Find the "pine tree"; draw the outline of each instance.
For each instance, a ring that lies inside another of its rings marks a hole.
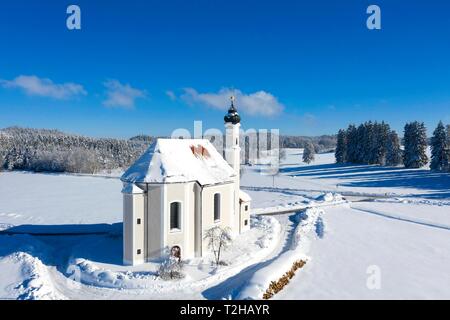
[[[388,139],[389,141],[390,126],[383,121],[381,124],[376,123],[375,128],[374,146],[373,153],[373,164],[385,165],[386,161],[387,151]]]
[[[431,160],[430,169],[439,171],[448,169],[449,162],[448,153],[448,148],[446,130],[441,120],[438,125],[433,134],[431,141]]]
[[[346,162],[355,163],[356,163],[357,155],[357,151],[358,147],[357,143],[357,130],[356,126],[352,124],[351,126],[350,124],[346,132],[347,146]]]
[[[314,146],[311,142],[307,142],[309,143],[306,143],[303,153],[303,162],[304,162],[308,164],[315,160],[315,151]]]
[[[447,144],[450,148],[450,125],[448,125],[447,124],[446,129]]]
[[[416,121],[415,122],[409,123],[405,125],[404,140],[404,164],[406,168],[419,168],[425,166],[428,162],[428,158],[426,154],[427,143],[426,130],[424,123],[420,123]]]
[[[447,171],[450,172],[450,125],[447,125],[446,128],[446,135],[447,153],[447,158],[449,162],[449,163],[447,167]]]
[[[369,147],[370,142],[369,139],[369,123],[365,123],[358,126],[356,133],[356,146],[354,163],[363,164],[363,163],[367,163],[368,159]]]
[[[343,163],[347,162],[347,135],[345,131],[345,130],[340,129],[338,133],[337,138],[337,144],[335,153],[336,163]]]
[[[400,145],[400,141],[398,135],[395,131],[391,131],[388,136],[387,144],[386,149],[386,165],[391,166],[397,166],[401,164],[402,162],[402,151]]]
[[[377,142],[377,133],[376,135],[377,127],[377,123],[372,123],[370,120],[369,122],[365,124],[365,132],[364,155],[364,159],[363,163],[366,164],[376,164],[376,151],[378,143]]]

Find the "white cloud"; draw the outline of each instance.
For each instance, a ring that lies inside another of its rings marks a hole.
[[[184,101],[190,104],[199,103],[211,108],[221,110],[225,110],[229,107],[230,101],[230,96],[234,95],[236,98],[236,105],[239,111],[250,115],[273,116],[283,112],[284,107],[273,94],[263,91],[258,91],[250,94],[246,94],[239,90],[235,90],[227,88],[224,88],[215,93],[200,93],[192,88],[185,88],[184,93],[181,97]]]
[[[173,91],[169,90],[168,91],[167,89],[166,94],[169,98],[170,100],[175,101],[177,99],[176,95]]]
[[[37,96],[48,97],[56,99],[67,99],[75,96],[87,94],[82,85],[71,83],[56,84],[52,80],[45,78],[40,78],[34,75],[30,76],[25,75],[21,75],[12,80],[4,80],[0,79],[0,85],[5,88],[22,89],[27,95]]]
[[[132,87],[128,84],[122,84],[116,80],[109,80],[104,83],[104,85],[107,89],[106,94],[107,98],[103,101],[103,105],[109,107],[116,107],[129,109],[134,108],[136,99],[140,98],[144,98],[147,96],[146,91],[137,89]]]

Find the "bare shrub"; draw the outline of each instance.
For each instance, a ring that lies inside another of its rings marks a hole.
[[[208,242],[208,248],[213,252],[215,259],[215,265],[219,265],[224,263],[220,261],[221,254],[224,250],[228,248],[232,241],[231,233],[231,229],[227,227],[224,228],[219,226],[215,226],[207,230],[204,237]]]

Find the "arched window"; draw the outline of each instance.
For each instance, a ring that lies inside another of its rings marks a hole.
[[[215,195],[214,193],[214,221],[216,221],[220,220],[220,216],[221,212],[220,213],[221,205],[221,197],[220,193],[216,193]]]
[[[181,203],[179,202],[174,202],[170,204],[170,230],[181,230]]]

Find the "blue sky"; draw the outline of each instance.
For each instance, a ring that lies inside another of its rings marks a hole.
[[[440,119],[450,124],[450,2],[440,0],[390,1],[328,0],[303,1],[207,0],[200,1],[88,0],[61,1],[41,0],[4,0],[0,5],[0,128],[14,125],[51,128],[94,136],[129,137],[139,133],[167,135],[177,128],[193,129],[193,120],[203,120],[205,128],[222,128],[224,111],[229,107],[225,97],[234,89],[244,128],[279,128],[283,134],[317,135],[334,133],[351,122],[358,123],[367,120],[384,120],[400,131],[406,121],[424,120],[431,131]],[[79,4],[82,14],[82,30],[70,31],[66,28],[66,7],[71,4]],[[382,30],[369,31],[366,27],[366,8],[371,4],[380,5],[382,15]]]

